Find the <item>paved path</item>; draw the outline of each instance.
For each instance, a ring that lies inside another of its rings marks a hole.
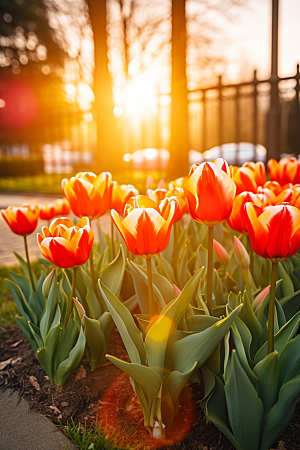
[[[14,251],[21,255],[25,260],[24,242],[22,237],[12,233],[9,227],[0,214],[0,265],[13,265],[17,263],[17,261],[12,251]],[[23,203],[38,204],[44,204],[52,201],[59,197],[32,195],[28,194],[24,195],[20,194],[12,194],[0,193],[0,209],[4,209],[11,205],[19,206]],[[41,254],[37,244],[37,233],[40,232],[43,226],[48,226],[48,222],[40,220],[35,232],[28,236],[28,241],[30,258],[33,260],[41,256]],[[101,226],[105,233],[109,233],[110,227],[110,218],[108,214],[99,219]],[[98,237],[96,227],[94,227],[95,235],[95,241],[98,241]],[[72,214],[69,218],[73,219]]]
[[[25,399],[21,399],[18,404],[19,395],[16,391],[12,393],[8,390],[0,391],[0,450],[77,450],[71,442],[51,421],[41,414],[29,409],[29,405]]]

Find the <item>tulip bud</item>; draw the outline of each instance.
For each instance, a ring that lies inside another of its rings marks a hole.
[[[181,290],[174,284],[173,284],[175,296],[175,298],[178,298],[180,296],[181,292]]]
[[[237,264],[240,266],[241,270],[248,270],[250,265],[250,259],[248,254],[244,246],[239,239],[235,236],[234,237],[234,250]]]
[[[76,308],[78,314],[80,318],[80,321],[86,314],[85,310],[81,304],[77,299],[73,297],[74,304]]]
[[[55,277],[55,273],[56,269],[54,268],[48,275],[45,279],[42,286],[42,291],[45,298],[47,298],[49,294],[52,282],[54,277]]]
[[[213,240],[214,250],[215,254],[219,262],[223,265],[227,265],[229,261],[229,255],[225,248],[217,241],[215,239]]]
[[[252,307],[256,313],[262,304],[265,298],[269,292],[270,288],[270,285],[269,285],[260,292],[255,298],[253,302]]]

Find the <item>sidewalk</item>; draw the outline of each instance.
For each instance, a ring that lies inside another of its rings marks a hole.
[[[12,233],[9,227],[0,214],[0,266],[5,265],[14,265],[18,262],[13,253],[14,251],[21,255],[25,260],[24,242],[22,237]],[[10,205],[14,205],[18,206],[24,203],[37,204],[41,204],[48,203],[58,198],[57,196],[42,196],[26,194],[4,194],[3,191],[0,195],[0,209],[5,209]],[[40,220],[37,226],[36,231],[27,237],[30,259],[33,260],[42,256],[37,243],[37,233],[40,232],[43,226],[48,226],[48,222]],[[105,233],[109,233],[110,227],[110,216],[107,214],[100,219],[99,218],[102,229]],[[96,226],[94,226],[95,242],[98,242],[98,235]],[[72,221],[74,216],[70,215]]]
[[[12,394],[10,390],[0,391],[0,426],[1,430],[0,437],[0,450],[77,450],[71,442],[54,424],[44,416],[39,413],[30,410],[27,401],[22,398],[18,404],[19,395],[15,390]]]

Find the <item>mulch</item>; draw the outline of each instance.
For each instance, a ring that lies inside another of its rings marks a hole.
[[[39,364],[30,345],[20,328],[16,326],[7,327],[0,337],[0,389],[8,388],[18,391],[20,396],[27,400],[31,408],[43,414],[56,424],[63,425],[72,417],[75,423],[84,423],[88,425],[97,420],[102,424],[105,435],[113,436],[115,442],[136,449],[143,448],[147,450],[160,447],[164,449],[181,450],[199,449],[204,450],[234,450],[232,444],[219,431],[212,423],[206,424],[203,410],[199,405],[199,401],[203,396],[203,388],[195,383],[186,390],[185,395],[181,402],[178,413],[164,440],[157,440],[150,437],[143,424],[143,414],[132,388],[128,376],[122,372],[108,361],[97,367],[92,371],[85,356],[80,365],[71,376],[63,388],[52,386],[46,374]],[[273,446],[274,449],[287,450],[300,450],[300,402],[298,401],[292,421]],[[111,334],[108,347],[108,353],[127,361],[128,357],[122,341],[116,329]]]

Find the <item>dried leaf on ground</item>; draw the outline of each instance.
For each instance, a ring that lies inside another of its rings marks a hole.
[[[34,388],[38,391],[42,390],[41,389],[39,383],[37,382],[37,378],[33,376],[29,376],[29,378],[30,382]]]
[[[50,406],[50,409],[54,410],[57,414],[61,414],[61,411],[55,406]]]
[[[17,347],[17,346],[23,342],[23,339],[20,339],[20,340],[16,342],[13,344],[12,345],[13,348]]]
[[[83,366],[84,365],[81,365],[75,377],[75,381],[77,381],[81,379],[86,377],[86,371]]]

